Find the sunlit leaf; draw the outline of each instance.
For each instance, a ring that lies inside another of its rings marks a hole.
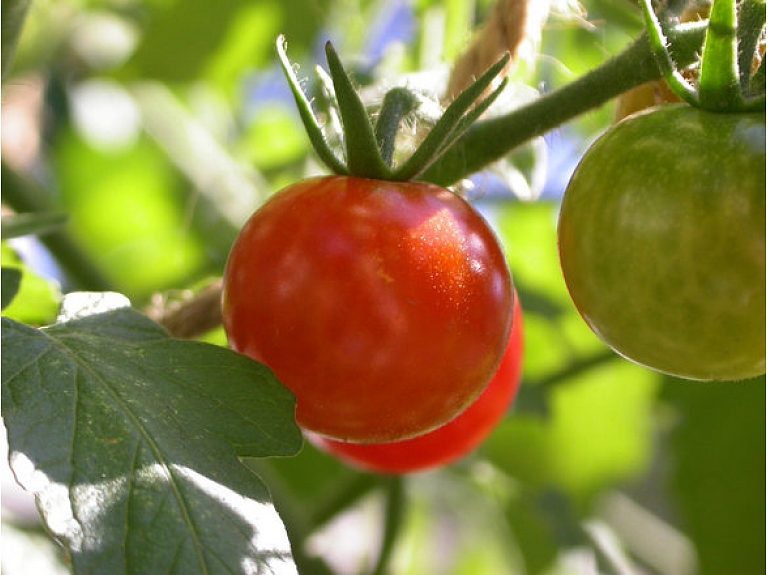
[[[482,449],[493,462],[514,477],[537,489],[556,488],[567,494],[579,505],[586,503],[599,491],[643,472],[650,461],[653,447],[651,432],[651,415],[659,382],[658,375],[618,359],[613,362],[591,370],[552,389],[549,395],[549,417],[515,414],[502,424]]]
[[[260,109],[249,126],[240,147],[242,155],[256,165],[259,170],[273,170],[303,159],[307,152],[306,136],[302,130],[300,125],[286,107],[280,107],[274,105]]]
[[[195,206],[193,198],[182,194],[185,185],[163,153],[144,137],[133,147],[115,151],[99,149],[88,144],[73,131],[60,134],[54,158],[55,167],[58,171],[62,200],[70,216],[69,229],[121,290],[139,298],[157,290],[178,285],[199,270],[207,259],[200,239],[189,226],[189,206]]]
[[[208,61],[224,41],[239,9],[248,4],[247,0],[224,0],[213,2],[206,0],[188,0],[183,2],[168,2],[156,4],[151,10],[151,15],[141,41],[128,66],[135,74],[147,78],[153,78],[168,82],[188,82],[200,75]]]
[[[256,68],[264,66],[268,61],[272,53],[273,39],[282,31],[280,27],[284,8],[280,3],[264,2],[247,2],[236,10],[227,32],[217,49],[210,57],[206,63],[204,75],[212,84],[239,96],[239,87],[245,76]]]
[[[161,327],[127,307],[38,330],[3,318],[2,339],[2,415],[8,431],[11,465],[20,484],[35,494],[49,530],[66,546],[76,573],[215,573],[252,572],[295,573],[284,528],[261,481],[239,462],[238,456],[293,455],[302,443],[293,419],[294,398],[264,367],[218,346],[170,339]]]
[[[45,325],[53,322],[57,315],[61,298],[60,287],[57,281],[41,277],[28,267],[8,244],[2,243],[3,280],[2,291],[4,309],[2,315],[22,322],[34,325]],[[18,273],[18,284],[13,292],[14,275]],[[6,297],[11,297],[11,301],[6,301]]]

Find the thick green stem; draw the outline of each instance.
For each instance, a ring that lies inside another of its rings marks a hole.
[[[742,101],[737,64],[737,13],[735,0],[714,0],[710,14],[710,22],[704,46],[699,82],[699,96],[702,107],[706,109],[729,109],[737,107]]]
[[[471,127],[459,141],[424,173],[420,179],[444,186],[451,185],[467,177],[502,157],[518,146],[534,138],[542,135],[629,90],[646,82],[660,79],[662,75],[646,35],[642,35],[621,53],[580,78],[508,114],[480,122]],[[673,55],[678,65],[685,66],[695,61],[702,44],[706,23],[698,25],[690,25],[678,31],[670,31],[675,51]]]

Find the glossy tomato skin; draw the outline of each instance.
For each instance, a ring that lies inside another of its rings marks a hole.
[[[669,105],[639,113],[624,120],[597,140],[583,157],[565,192],[558,227],[560,259],[565,280],[576,307],[596,334],[618,353],[641,365],[683,378],[703,380],[734,380],[765,374],[766,312],[765,224],[766,206],[765,114],[714,114],[683,105]]]
[[[224,273],[223,322],[231,348],[266,364],[297,397],[297,423],[323,436],[354,442],[394,441],[424,433],[445,423],[468,406],[482,391],[501,362],[512,319],[513,289],[505,257],[491,229],[467,202],[446,190],[429,184],[388,182],[353,177],[333,176],[303,180],[277,193],[250,218],[234,244]]]
[[[524,352],[524,339],[523,318],[519,301],[515,299],[513,322],[512,328],[503,359],[494,377],[479,397],[464,411],[448,423],[424,435],[398,442],[365,445],[340,442],[309,434],[308,438],[318,447],[354,467],[384,474],[401,474],[423,471],[450,464],[469,454],[482,443],[505,416],[519,389],[522,371]]]

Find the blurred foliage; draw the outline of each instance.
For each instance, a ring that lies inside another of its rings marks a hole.
[[[54,320],[60,290],[114,288],[141,307],[163,290],[183,289],[220,274],[238,228],[265,197],[296,179],[323,171],[311,154],[274,58],[274,37],[284,32],[303,76],[310,76],[324,40],[330,37],[374,96],[386,85],[406,76],[414,85],[441,86],[446,68],[490,10],[491,0],[221,0],[38,0],[30,6],[13,67],[6,76],[4,27],[2,135],[3,185],[16,173],[34,184],[34,193],[21,185],[4,185],[3,208],[23,212],[42,209],[66,212],[70,217],[60,237],[78,248],[55,256],[60,270],[41,257],[22,262],[19,242],[3,244],[3,288],[20,290],[4,314],[34,325]],[[640,571],[662,575],[756,574],[765,572],[765,380],[716,384],[673,381],[616,358],[590,331],[573,308],[560,275],[556,246],[557,198],[581,150],[612,121],[609,104],[546,136],[539,152],[509,161],[530,185],[537,168],[545,174],[544,199],[523,203],[493,178],[478,179],[472,196],[499,230],[526,315],[526,356],[523,387],[509,417],[477,453],[451,468],[404,479],[406,508],[389,564],[393,574],[620,573],[607,557],[619,553]],[[307,445],[298,457],[248,461],[267,483],[295,546],[296,559],[304,573],[357,573],[376,562],[387,490],[386,479],[354,472]],[[523,76],[526,97],[564,85],[622,49],[642,28],[632,1],[591,0],[578,3],[557,1],[543,32],[541,52]],[[604,552],[584,525],[602,520],[621,542]],[[647,521],[643,534],[626,528],[626,518]],[[106,280],[75,273],[84,262]],[[21,269],[20,278],[4,268]]]

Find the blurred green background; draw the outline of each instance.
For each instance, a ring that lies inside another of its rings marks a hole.
[[[292,181],[323,171],[311,154],[273,51],[276,35],[286,34],[291,57],[309,77],[329,38],[370,94],[406,76],[415,85],[436,85],[490,10],[491,0],[37,0],[30,5],[13,66],[2,85],[3,209],[21,211],[49,209],[70,214],[65,231],[48,239],[48,247],[27,240],[3,246],[3,265],[31,266],[37,274],[24,274],[21,297],[5,312],[23,321],[42,325],[55,319],[58,294],[78,289],[124,292],[140,308],[197,288],[221,274],[232,241],[243,222],[266,197]],[[525,312],[526,352],[522,390],[507,419],[477,453],[450,468],[405,479],[405,505],[389,569],[396,574],[564,574],[755,575],[765,572],[765,379],[732,383],[690,383],[658,375],[617,358],[591,333],[573,308],[559,272],[555,231],[559,197],[581,152],[612,120],[612,103],[558,129],[513,154],[493,170],[476,177],[466,192],[499,231]],[[367,572],[378,554],[388,481],[354,472],[308,446],[297,458],[252,462],[267,483],[306,564],[316,557],[338,574]],[[538,47],[513,70],[512,103],[568,83],[622,49],[642,28],[633,2],[620,0],[554,1]],[[21,522],[4,512],[4,531]]]

